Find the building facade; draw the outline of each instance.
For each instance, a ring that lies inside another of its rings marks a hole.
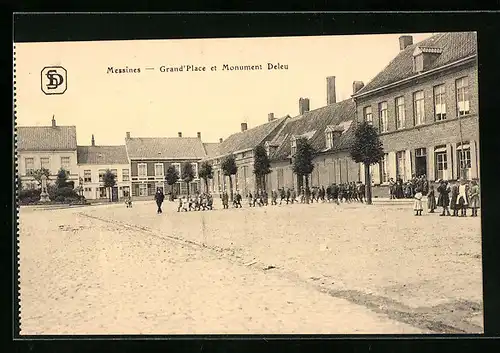
[[[137,197],[145,197],[154,195],[158,188],[162,189],[165,193],[173,192],[177,195],[184,195],[188,193],[192,194],[200,190],[200,181],[198,173],[200,161],[207,157],[205,147],[201,140],[201,132],[196,138],[188,137],[182,137],[182,133],[178,132],[178,137],[144,138],[133,138],[128,131],[125,141],[127,154],[130,161],[131,195]],[[195,174],[194,180],[188,185],[180,179],[178,182],[171,186],[167,184],[165,177],[168,168],[172,165],[178,172],[179,177],[181,178],[182,166],[185,163],[191,163]]]
[[[48,170],[50,174],[48,180],[49,184],[56,181],[58,170],[64,169],[68,174],[68,180],[73,181],[76,186],[78,182],[77,151],[76,126],[57,126],[55,118],[53,116],[51,126],[39,126],[17,127],[17,144],[18,174],[24,188],[39,187],[33,176],[34,171],[44,168]]]
[[[415,176],[425,175],[429,180],[455,180],[460,178],[473,179],[479,178],[479,131],[477,65],[477,41],[476,34],[472,32],[454,32],[435,35],[419,43],[413,44],[412,36],[400,36],[400,52],[393,61],[370,82],[352,96],[356,103],[358,121],[367,121],[377,127],[386,154],[380,163],[371,167],[372,183],[386,185],[390,178],[408,180]],[[360,173],[364,180],[363,166]]]
[[[131,184],[130,165],[125,146],[96,146],[94,136],[92,136],[92,142],[90,146],[77,146],[79,180],[79,184],[86,199],[95,200],[101,199],[117,201],[130,195],[131,189]],[[116,185],[110,189],[104,186],[104,176],[108,168],[115,176]]]

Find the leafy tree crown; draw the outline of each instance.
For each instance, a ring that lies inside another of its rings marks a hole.
[[[68,172],[62,168],[57,172],[56,184],[58,188],[66,187],[68,183]]]
[[[182,178],[186,183],[190,183],[193,179],[194,180],[195,175],[193,167],[190,162],[185,162],[182,167]]]
[[[237,168],[235,158],[233,155],[228,155],[230,156],[225,157],[222,162],[221,167],[225,176],[235,175],[237,172]]]
[[[266,149],[262,145],[258,145],[254,150],[254,174],[258,176],[263,176],[267,174],[271,173],[270,162]]]
[[[350,154],[352,159],[357,163],[369,164],[370,165],[380,162],[384,155],[383,145],[379,138],[377,131],[374,127],[366,122],[361,122],[356,128],[353,143],[350,148]]]
[[[204,179],[212,179],[213,175],[212,165],[208,162],[204,161],[201,165],[199,173],[199,176]]]
[[[166,181],[168,185],[174,185],[179,179],[179,174],[176,168],[172,165],[170,165],[167,169],[165,177]]]
[[[111,172],[111,170],[107,169],[103,177],[104,188],[105,187],[114,187],[116,183],[116,178],[115,174]]]
[[[299,175],[306,175],[311,174],[314,169],[313,160],[315,151],[307,139],[308,138],[301,137],[296,140],[296,152],[293,161],[293,172]]]

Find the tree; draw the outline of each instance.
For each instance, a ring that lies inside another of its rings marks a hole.
[[[371,175],[370,177],[370,165],[372,165],[380,162],[384,155],[383,145],[379,138],[378,134],[375,128],[366,122],[362,122],[356,127],[354,140],[350,148],[350,154],[352,159],[357,163],[363,163],[365,171],[366,196],[367,204],[371,204],[372,202]]]
[[[208,191],[208,179],[212,179],[213,178],[213,174],[212,165],[208,162],[206,161],[201,164],[201,165],[199,173],[200,178],[201,178],[204,180],[205,184],[205,189],[207,193]]]
[[[57,188],[61,188],[69,186],[68,185],[68,172],[62,168],[57,172],[56,184]]]
[[[32,175],[37,183],[38,183],[38,186],[41,186],[41,181],[42,175],[46,175],[48,181],[48,179],[50,175],[50,171],[49,170],[45,168],[40,168],[42,169],[35,170]],[[67,185],[67,180],[66,183]]]
[[[301,178],[305,175],[306,191],[309,187],[309,176],[314,169],[313,160],[315,151],[309,142],[307,138],[302,137],[296,140],[296,151],[295,155],[293,159],[293,172],[297,174]]]
[[[111,188],[115,186],[116,182],[116,178],[115,174],[110,171],[112,170],[107,169],[103,177],[103,179],[104,187],[108,189],[109,191],[110,202],[112,201],[112,197]]]
[[[190,187],[189,189],[190,183],[194,180],[195,174],[192,166],[190,162],[185,162],[182,167],[182,176],[181,176],[183,181],[186,182],[187,186],[188,197],[189,197],[190,191]]]
[[[259,189],[265,189],[265,176],[271,172],[270,161],[265,148],[261,145],[257,145],[254,150],[254,174],[256,175],[257,185]]]
[[[231,203],[233,200],[233,190],[232,179],[232,175],[235,175],[237,172],[237,168],[235,158],[232,154],[227,156],[222,160],[221,167],[224,175],[229,177],[230,191],[230,197]]]
[[[173,200],[173,186],[179,179],[179,174],[176,168],[172,165],[170,165],[167,169],[165,177],[167,184],[170,186],[171,190],[171,200]]]

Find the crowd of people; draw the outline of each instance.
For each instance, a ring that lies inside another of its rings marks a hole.
[[[467,217],[467,209],[471,208],[471,217],[476,217],[478,208],[480,207],[480,192],[478,183],[475,180],[469,181],[463,179],[458,181],[439,180],[435,191],[433,185],[430,186],[427,196],[427,206],[429,210],[429,213],[434,213],[438,206],[442,208],[441,216]],[[415,195],[414,211],[416,211],[416,215],[421,215],[422,210],[421,195]],[[423,194],[421,190],[417,188],[417,193]],[[436,200],[436,190],[437,192],[437,203]],[[420,196],[420,202],[418,199]],[[449,212],[452,210],[452,214]]]
[[[417,193],[418,189],[423,195],[427,195],[429,191],[429,182],[427,179],[426,175],[416,176],[414,175],[410,180],[404,182],[401,177],[397,177],[396,181],[392,178],[389,179],[389,189],[390,199],[394,199],[413,198]]]

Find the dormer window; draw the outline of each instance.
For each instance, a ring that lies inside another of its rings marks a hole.
[[[423,70],[423,55],[421,52],[421,54],[414,56],[413,62],[414,72],[417,73],[422,72]]]
[[[433,63],[438,56],[442,53],[442,49],[438,47],[422,46],[417,46],[413,53],[413,69],[414,73],[420,73],[428,69]]]
[[[327,149],[331,149],[333,146],[334,139],[334,135],[333,131],[327,131],[326,134],[326,145]]]
[[[293,157],[296,153],[297,149],[297,145],[296,138],[294,137],[292,137],[291,142],[291,154]]]

